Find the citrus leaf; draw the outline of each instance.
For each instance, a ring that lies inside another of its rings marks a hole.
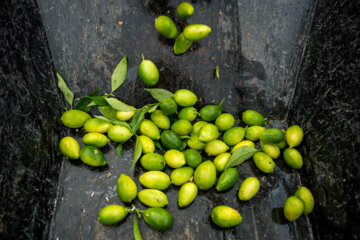
[[[92,102],[96,103],[95,104],[95,105],[100,106],[109,106],[108,102],[107,102],[105,97],[103,96],[89,96],[88,98],[92,100],[91,104],[87,105],[90,106],[88,105],[93,106],[94,106]]]
[[[146,105],[137,111],[134,116],[131,123],[132,133],[135,134],[138,129],[139,129],[141,124],[144,119],[146,113],[151,111],[155,111],[157,107],[159,104],[157,103],[155,104],[150,104]]]
[[[92,108],[92,106],[87,106],[93,101],[88,97],[94,97],[99,95],[101,91],[101,88],[99,88],[99,89],[87,96],[81,99],[75,107],[76,110],[80,110],[85,112],[89,112]]]
[[[131,168],[132,170],[139,159],[142,153],[142,146],[139,138],[137,135],[136,140],[134,152],[134,156],[133,163]]]
[[[127,112],[130,111],[136,110],[136,108],[132,106],[126,104],[119,100],[115,98],[105,98],[108,104],[113,108],[119,111]]]
[[[123,152],[123,147],[121,143],[119,143],[115,150],[116,155],[120,157],[118,158],[122,158]]]
[[[58,81],[58,88],[60,89],[63,94],[65,99],[70,105],[72,107],[74,97],[74,93],[69,89],[64,80],[58,72],[56,72],[56,74]]]
[[[116,120],[116,110],[109,106],[99,106],[98,109],[104,116],[112,121]]]
[[[156,147],[157,148],[162,151],[162,147],[159,141],[157,140],[153,140],[154,144]]]
[[[111,80],[111,93],[112,93],[120,87],[123,83],[126,77],[127,73],[127,61],[126,56],[125,54],[123,58],[120,62],[116,67],[112,75]]]
[[[130,125],[126,122],[125,121],[115,120],[116,121],[112,121],[112,124],[116,125],[120,125],[125,127],[129,129],[130,131],[131,129]]]
[[[105,121],[109,122],[115,125],[120,125],[126,127],[130,130],[131,130],[131,128],[129,124],[127,122],[118,120],[111,120],[104,116],[96,115],[93,117],[104,120]]]
[[[248,146],[244,146],[240,147],[233,152],[226,166],[224,172],[228,168],[236,166],[242,163],[253,156],[258,150],[256,148]]]
[[[142,240],[141,233],[139,229],[138,222],[137,224],[136,214],[134,214],[134,224],[133,228],[134,232],[134,236],[135,240]]]
[[[145,90],[151,94],[151,96],[159,102],[160,102],[168,98],[174,97],[173,96],[174,94],[166,89],[154,88],[148,89],[150,88],[146,88],[143,90]]]

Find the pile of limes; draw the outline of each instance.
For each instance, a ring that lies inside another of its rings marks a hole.
[[[222,102],[202,107],[199,111],[194,106],[198,101],[196,94],[187,89],[180,89],[173,93],[164,89],[146,89],[159,103],[149,104],[139,109],[130,106],[113,97],[113,93],[125,79],[127,68],[126,56],[115,69],[112,78],[112,92],[99,98],[99,91],[82,99],[82,107],[88,111],[95,105],[104,116],[90,116],[84,109],[70,109],[62,115],[61,120],[67,128],[82,128],[87,132],[83,138],[84,147],[80,148],[79,143],[70,136],[63,137],[60,142],[61,153],[70,159],[79,159],[91,166],[105,166],[107,162],[100,149],[111,141],[118,143],[117,154],[121,156],[122,144],[136,136],[133,167],[140,159],[140,165],[147,171],[138,178],[144,189],[139,191],[133,179],[125,174],[121,174],[117,182],[117,192],[121,201],[131,204],[137,197],[140,202],[149,207],[143,211],[133,206],[132,210],[120,205],[108,205],[99,212],[98,220],[105,225],[114,224],[125,218],[129,212],[135,212],[139,217],[142,215],[148,225],[160,231],[165,231],[172,227],[173,218],[170,212],[163,208],[168,204],[168,198],[164,192],[171,184],[180,186],[177,203],[180,208],[188,207],[196,198],[199,190],[206,191],[216,185],[216,191],[221,192],[232,188],[240,178],[236,166],[252,157],[255,165],[262,173],[269,174],[275,170],[275,159],[279,158],[282,148],[285,163],[296,170],[303,166],[303,159],[299,151],[294,148],[300,145],[303,139],[303,129],[297,125],[290,126],[287,130],[266,127],[266,121],[260,113],[250,109],[243,112],[241,117],[242,123],[229,113],[223,113]],[[176,38],[174,49],[175,54],[185,53],[193,43],[207,36],[211,31],[210,27],[200,24],[187,25],[179,36],[175,24],[168,16],[159,16],[154,23],[157,30],[165,38]],[[313,210],[314,200],[310,191],[302,185],[294,195],[288,198],[284,205],[284,216],[291,222],[303,214],[307,215]],[[242,220],[240,213],[231,207],[220,205],[212,209],[211,218],[216,225],[226,228],[238,225]],[[139,77],[148,86],[154,86],[159,81],[159,72],[155,64],[142,56],[143,60],[139,66]],[[260,188],[260,181],[255,177],[248,177],[242,183],[236,196],[242,201],[248,201],[256,195]],[[190,4],[185,2],[178,5],[177,12],[180,17],[187,19],[193,15],[194,9]],[[72,106],[73,94],[58,73],[59,86],[68,102]],[[139,233],[135,214],[134,221],[134,233],[136,237]],[[170,176],[163,171],[166,166],[173,170]],[[203,154],[214,159],[203,161]]]
[[[215,185],[218,173],[220,174],[216,186],[217,191],[224,191],[234,187],[240,175],[235,167],[237,159],[242,157],[249,158],[253,155],[253,160],[258,169],[265,173],[272,173],[275,167],[274,159],[280,157],[280,149],[287,148],[282,152],[286,164],[297,169],[301,168],[303,161],[300,153],[294,148],[300,144],[303,138],[303,132],[300,126],[294,125],[290,127],[286,131],[275,128],[265,128],[265,119],[260,113],[254,110],[247,110],[242,113],[242,121],[247,127],[235,126],[237,121],[232,114],[222,112],[222,103],[202,107],[199,112],[194,106],[198,100],[197,95],[187,89],[180,89],[174,93],[172,97],[163,99],[158,105],[160,109],[147,113],[139,125],[138,132],[132,133],[130,128],[125,125],[116,125],[102,119],[92,117],[87,113],[77,110],[66,111],[61,118],[64,125],[71,128],[83,128],[87,133],[83,139],[85,146],[80,149],[79,145],[75,139],[69,136],[63,138],[60,142],[60,151],[70,159],[80,158],[85,163],[92,166],[101,166],[106,165],[106,161],[99,148],[103,147],[110,141],[121,143],[128,141],[136,133],[141,147],[140,165],[147,171],[138,178],[144,189],[138,192],[136,185],[132,178],[122,173],[117,183],[117,191],[120,199],[124,202],[131,202],[137,197],[141,203],[151,208],[144,211],[134,208],[138,214],[143,213],[145,221],[151,226],[158,230],[164,231],[170,228],[172,223],[172,216],[167,210],[163,209],[168,203],[168,198],[163,191],[173,184],[180,187],[178,194],[178,206],[182,208],[191,204],[195,199],[199,190],[208,190]],[[284,207],[285,217],[291,221],[311,212],[314,204],[311,192],[306,187],[300,187],[296,194],[287,200]],[[230,227],[238,224],[243,220],[236,210],[226,206],[217,206],[212,210],[211,217],[214,223],[221,227]],[[119,205],[109,205],[99,212],[99,220],[104,224],[113,224],[122,220],[131,210]],[[256,195],[260,188],[260,181],[254,177],[248,177],[243,181],[238,192],[238,198],[243,201],[248,201]],[[137,111],[132,110],[127,112],[117,111],[116,116],[119,121],[131,121]],[[156,146],[167,148],[165,155],[155,152]],[[173,169],[170,177],[162,171],[167,166]],[[213,161],[209,160],[203,161],[201,153],[214,157]],[[243,149],[254,149],[253,154],[245,156]],[[255,143],[259,139],[261,151],[255,150]]]

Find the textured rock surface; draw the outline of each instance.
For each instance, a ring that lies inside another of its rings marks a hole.
[[[54,68],[41,18],[35,2],[25,1],[20,4],[9,3],[15,1],[1,1],[0,6],[0,21],[1,25],[0,36],[0,122],[0,157],[1,161],[0,174],[0,239],[46,239],[49,232],[49,222],[52,216],[52,211],[57,189],[60,166],[63,159],[58,149],[59,136],[65,134],[63,128],[59,127],[61,123],[59,117],[62,112],[63,105],[63,99],[58,89],[53,73]],[[3,6],[8,2],[6,8]]]
[[[360,5],[354,1],[334,1],[330,4],[325,1],[320,1],[317,8],[310,36],[299,76],[297,89],[289,116],[289,123],[299,123],[305,127],[305,133],[303,147],[305,167],[300,172],[302,181],[313,190],[316,203],[314,214],[310,215],[310,219],[313,224],[314,234],[317,239],[360,239],[359,217],[360,213],[360,195],[359,182],[360,156],[359,152],[360,142],[360,77],[360,21],[359,17]]]

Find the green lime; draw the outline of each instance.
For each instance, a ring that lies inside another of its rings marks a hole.
[[[222,111],[222,107],[223,101],[216,105],[208,105],[203,107],[200,111],[200,117],[205,121],[209,122],[213,121],[218,117],[221,115]]]
[[[222,113],[221,115],[217,117],[215,123],[217,127],[218,127],[220,131],[225,131],[233,127],[233,126],[235,122],[235,118],[231,114],[227,113]]]
[[[175,92],[174,97],[175,100],[178,105],[184,107],[190,107],[197,103],[197,97],[192,91],[185,89],[180,89]]]
[[[303,186],[302,186],[296,191],[295,196],[302,200],[304,204],[304,215],[307,215],[313,211],[314,205],[314,198],[310,190],[307,188]]]
[[[227,190],[231,188],[235,185],[238,180],[239,176],[239,174],[236,168],[229,168],[221,174],[218,181],[216,188],[217,191],[223,191]]]
[[[280,155],[280,149],[277,144],[272,143],[268,143],[266,144],[262,142],[260,142],[261,147],[262,151],[269,155],[272,159],[277,159]]]
[[[178,119],[182,119],[187,120],[191,122],[196,119],[196,118],[198,114],[197,110],[193,107],[188,107],[181,109],[178,115]]]
[[[186,19],[190,18],[194,13],[194,8],[190,3],[186,2],[181,2],[177,7],[177,13],[181,18]]]
[[[211,32],[211,28],[209,26],[202,24],[189,24],[191,25],[187,25],[183,31],[184,37],[188,40],[194,41],[198,41],[204,38]]]
[[[214,223],[218,226],[224,228],[234,227],[242,222],[242,218],[239,212],[232,208],[227,206],[221,205],[214,208],[211,213],[211,218]]]
[[[150,60],[145,60],[144,56],[142,54],[143,59],[139,66],[139,70],[138,68],[140,78],[143,83],[147,86],[152,86],[156,84],[158,82],[159,78],[159,72],[157,66]]]
[[[85,145],[89,145],[97,147],[104,147],[110,141],[109,138],[104,135],[100,133],[95,132],[91,132],[91,133],[84,134],[83,141]]]
[[[295,196],[291,196],[285,201],[284,206],[284,212],[285,218],[289,221],[293,221],[297,219],[303,214],[304,210],[304,205],[302,200]]]
[[[258,179],[254,177],[249,177],[245,179],[241,185],[239,190],[238,192],[238,196],[241,201],[247,201],[254,197],[256,195],[260,188],[260,183]]]
[[[187,149],[184,153],[187,165],[193,168],[195,168],[202,162],[202,158],[200,153],[194,149]]]
[[[245,129],[241,127],[234,127],[229,129],[224,133],[223,138],[223,140],[227,145],[232,146],[233,146],[242,141],[245,135]]]
[[[111,123],[101,119],[95,118],[91,118],[85,122],[84,127],[85,131],[90,132],[105,133],[113,126]]]
[[[194,181],[196,185],[197,185],[199,189],[204,190],[210,189],[215,183],[216,179],[216,168],[212,161],[208,160],[201,163],[196,169],[194,173]]]
[[[120,205],[109,205],[105,207],[99,212],[98,219],[101,223],[105,225],[109,225],[114,224],[119,222],[126,217],[130,210]]]
[[[285,161],[286,164],[291,167],[296,169],[300,169],[303,165],[303,159],[299,151],[294,148],[288,148],[283,151],[283,157]]]
[[[153,189],[145,189],[138,192],[138,198],[140,201],[142,203],[150,207],[165,207],[168,203],[168,199],[166,195],[166,194],[159,190]]]
[[[121,201],[126,202],[130,202],[136,198],[137,194],[137,188],[135,182],[128,176],[124,174],[121,174],[117,182],[117,192],[119,197]]]
[[[166,38],[173,39],[177,37],[178,33],[176,26],[172,19],[164,15],[162,15],[155,19],[155,27],[159,34]]]
[[[172,168],[177,168],[181,167],[186,164],[186,162],[185,157],[183,153],[177,150],[173,149],[170,149],[172,150],[168,150],[165,154],[164,157],[168,166],[169,166]]]
[[[108,130],[108,136],[112,141],[117,142],[125,142],[131,138],[132,136],[131,130],[126,127],[120,125],[116,125],[112,127]]]
[[[160,138],[160,132],[158,128],[151,120],[145,119],[144,119],[141,124],[139,129],[141,134],[144,135],[145,135],[154,140],[159,140]]]
[[[177,55],[185,53],[192,45],[193,43],[193,41],[187,40],[184,36],[182,32],[176,39],[174,45],[174,53]]]
[[[147,188],[160,190],[164,190],[168,188],[170,184],[170,177],[165,173],[161,171],[149,171],[144,173],[139,177],[139,179],[140,183],[145,187]]]
[[[91,117],[88,113],[78,110],[69,110],[65,112],[64,112],[61,118],[62,123],[67,127],[72,128],[78,128],[82,127],[87,120],[91,118]]]
[[[168,149],[172,149],[181,150],[183,146],[183,144],[179,136],[174,132],[170,130],[166,130],[161,133],[161,137],[160,139],[162,144]]]
[[[253,155],[253,159],[255,164],[259,170],[265,173],[271,173],[273,172],[275,167],[275,163],[274,162],[270,156],[263,152],[257,152]]]
[[[141,144],[142,148],[142,153],[146,154],[149,153],[153,153],[155,150],[155,145],[152,139],[144,135],[140,135],[142,136],[139,136],[139,140]]]
[[[185,207],[190,205],[195,199],[197,195],[198,191],[198,187],[193,182],[189,182],[182,185],[183,186],[179,189],[178,196],[178,206],[181,207]]]
[[[223,141],[215,139],[215,140],[212,141],[207,143],[205,147],[205,152],[210,156],[216,156],[227,151],[229,148]]]
[[[68,136],[61,139],[59,144],[60,150],[62,154],[70,159],[78,159],[80,155],[80,147],[77,141],[73,138],[69,136]]]
[[[198,137],[199,136],[195,134],[191,134],[190,139],[188,139],[187,144],[189,147],[190,148],[196,150],[202,150],[204,149],[206,144],[202,142],[199,141]]]
[[[152,112],[150,116],[151,116],[151,119],[155,124],[158,128],[165,130],[170,128],[170,121],[168,117],[160,110],[155,110],[157,111]]]
[[[171,183],[177,186],[180,186],[189,181],[193,175],[194,171],[194,169],[190,167],[183,167],[175,169],[173,172],[172,172],[170,177],[171,179]]]
[[[215,165],[218,172],[220,172],[224,171],[225,168],[231,156],[231,154],[229,153],[222,153],[218,155],[217,155],[214,160],[215,161],[213,161]]]
[[[116,118],[121,121],[127,121],[129,120],[135,115],[136,111],[137,110],[133,110],[131,111],[125,111],[127,112],[121,111],[117,111],[116,114]]]
[[[166,166],[166,162],[163,156],[157,153],[147,153],[141,157],[140,162],[141,164],[144,168],[145,169],[149,171],[156,170],[161,170]]]
[[[285,137],[286,141],[290,148],[298,146],[302,141],[303,139],[303,131],[301,127],[297,125],[292,125],[286,130]]]
[[[247,110],[242,113],[242,119],[244,123],[250,126],[264,126],[265,124],[265,120],[263,116],[258,112],[254,110]]]
[[[80,151],[80,159],[85,163],[88,165],[93,166],[103,166],[107,164],[107,162],[101,151],[96,147],[92,146],[84,146]]]
[[[256,141],[259,140],[259,137],[264,130],[265,132],[265,128],[264,127],[256,126],[250,126],[252,127],[248,127],[245,132],[245,138],[252,141]]]
[[[173,131],[180,136],[190,135],[192,128],[192,124],[187,120],[181,119],[172,124],[171,129]]]
[[[143,216],[146,223],[151,227],[159,231],[165,231],[170,229],[172,225],[173,221],[172,214],[171,216],[170,212],[162,208],[150,208],[143,210]]]
[[[220,134],[216,125],[209,123],[205,125],[200,129],[198,137],[199,141],[204,142],[209,142],[216,139],[220,136]]]
[[[170,98],[163,100],[160,104],[160,108],[163,113],[168,116],[174,115],[176,113],[177,109],[177,105],[175,101],[171,98]]]

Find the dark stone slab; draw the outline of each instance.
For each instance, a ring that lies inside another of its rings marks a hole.
[[[56,195],[60,168],[62,157],[58,150],[59,136],[64,135],[64,130],[61,126],[59,117],[63,110],[63,99],[58,89],[53,73],[54,69],[50,52],[38,7],[34,1],[24,1],[17,4],[13,1],[1,1],[0,6],[0,106],[0,157],[1,161],[0,174],[0,239],[46,239],[49,233],[49,225],[52,214],[53,206]]]
[[[359,68],[360,64],[360,21],[359,17],[360,7],[358,1],[334,1],[330,3],[326,1],[319,1],[318,5],[298,80],[296,93],[289,116],[289,123],[299,123],[306,128],[303,147],[305,166],[301,172],[302,179],[306,185],[310,186],[315,195],[316,203],[314,213],[310,215],[310,219],[313,224],[314,234],[317,239],[360,239],[359,218],[360,214],[359,163],[360,156],[359,152],[360,140],[360,94]]]

